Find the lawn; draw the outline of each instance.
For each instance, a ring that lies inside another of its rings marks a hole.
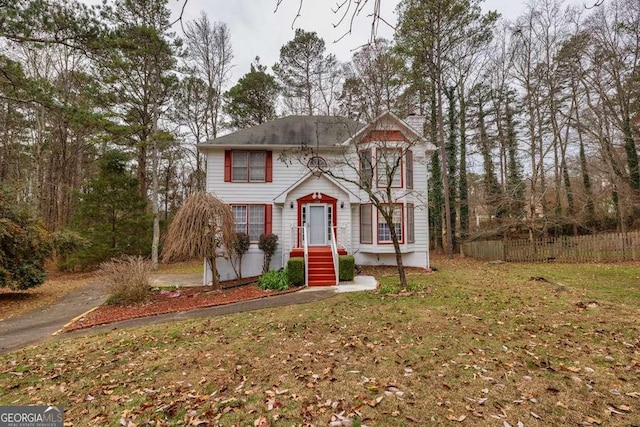
[[[551,425],[637,425],[640,421],[640,265],[491,264],[466,260],[435,260],[438,271],[429,275],[416,271],[409,271],[410,292],[341,294],[322,302],[107,333],[24,349],[0,357],[0,404],[54,404],[65,406],[66,420],[76,425],[210,425],[319,425],[421,426],[430,425],[546,426]],[[391,269],[368,270],[379,278],[382,292],[393,291],[397,281]]]

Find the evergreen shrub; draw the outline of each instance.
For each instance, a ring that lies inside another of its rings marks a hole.
[[[303,285],[305,281],[304,272],[304,258],[300,257],[289,258],[286,269],[288,278],[288,282],[290,286],[299,286]]]
[[[353,281],[355,274],[355,258],[351,255],[340,255],[339,258],[339,281]]]

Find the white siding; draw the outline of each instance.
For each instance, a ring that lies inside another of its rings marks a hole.
[[[359,197],[363,204],[368,202],[368,195],[353,185],[339,180],[339,185],[324,177],[309,176],[309,171],[305,164],[290,156],[287,162],[281,161],[282,149],[273,150],[272,173],[273,183],[242,183],[224,182],[224,147],[214,147],[207,150],[207,190],[228,203],[273,204],[273,233],[279,236],[279,249],[272,262],[271,269],[281,268],[288,258],[288,252],[295,244],[292,229],[298,222],[298,208],[296,200],[314,192],[324,193],[338,199],[337,207],[338,242],[354,255],[358,264],[371,265],[396,265],[392,244],[378,245],[376,225],[377,212],[373,212],[373,226],[374,245],[360,245],[359,203],[352,203]],[[415,203],[415,243],[401,245],[405,266],[428,267],[428,249],[427,168],[426,145],[417,145],[412,148],[414,161],[414,190],[396,189],[393,194],[398,203]],[[262,253],[254,243],[243,259],[243,273],[245,277],[257,275],[262,271]],[[222,280],[234,278],[233,270],[227,261],[219,259],[219,270]],[[340,170],[334,169],[336,173],[355,180],[358,172],[344,165]],[[344,163],[344,157],[334,152],[319,152],[332,166],[332,156],[339,156],[338,162]],[[352,165],[358,166],[356,154]],[[406,207],[403,211],[406,225]],[[277,199],[285,203],[273,203]],[[345,208],[339,208],[342,201]],[[403,232],[406,242],[406,228]],[[207,280],[211,277],[209,272]]]
[[[229,203],[271,203],[276,197],[302,178],[308,173],[308,169],[293,158],[290,164],[286,164],[279,159],[281,151],[273,151],[273,182],[268,183],[250,182],[224,182],[224,149],[214,150],[207,153],[207,190],[214,193],[219,198]]]
[[[392,250],[390,253],[355,253],[354,256],[357,265],[371,265],[396,266],[395,252],[394,254]],[[427,252],[423,250],[418,252],[404,253],[402,254],[403,264],[406,267],[414,267],[427,268]]]

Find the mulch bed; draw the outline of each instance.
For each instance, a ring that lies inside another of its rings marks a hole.
[[[130,319],[191,310],[201,308],[223,305],[295,292],[301,289],[297,287],[282,291],[263,290],[257,287],[254,278],[240,282],[236,281],[224,282],[222,291],[214,291],[210,286],[186,287],[175,289],[163,289],[154,291],[149,301],[134,305],[103,305],[81,317],[65,327],[62,332],[68,332],[91,327]]]

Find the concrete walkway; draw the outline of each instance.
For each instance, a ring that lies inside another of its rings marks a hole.
[[[0,355],[28,345],[55,339],[74,337],[112,330],[195,318],[215,316],[289,305],[310,303],[328,298],[342,292],[352,292],[376,289],[377,283],[372,276],[357,276],[354,281],[330,287],[310,287],[297,292],[231,304],[127,320],[54,336],[53,334],[63,328],[67,323],[91,309],[103,304],[107,296],[98,280],[90,282],[82,289],[68,294],[51,306],[36,309],[24,315],[0,321]],[[151,279],[152,286],[201,286],[202,274],[154,274]]]
[[[374,277],[370,276],[355,276],[353,282],[344,282],[339,284],[333,288],[335,292],[339,293],[346,292],[357,292],[362,291],[373,290],[377,289],[378,283]]]

